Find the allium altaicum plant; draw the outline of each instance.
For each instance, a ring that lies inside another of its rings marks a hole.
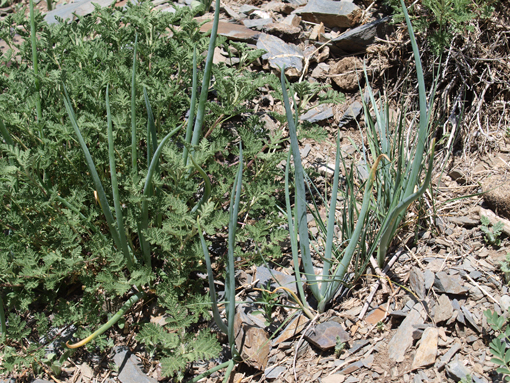
[[[412,134],[414,126],[404,126],[404,119],[400,118],[397,126],[391,126],[388,103],[382,108],[376,103],[371,87],[366,86],[371,103],[364,105],[367,128],[368,148],[364,148],[363,152],[369,152],[373,165],[369,165],[369,158],[365,157],[368,172],[361,207],[358,211],[354,189],[354,172],[346,168],[346,189],[344,193],[339,192],[340,149],[338,140],[333,180],[327,224],[321,221],[319,213],[307,202],[305,173],[302,165],[296,131],[298,116],[293,116],[283,69],[281,83],[291,142],[291,151],[294,165],[295,207],[291,207],[289,176],[290,152],[286,172],[286,207],[296,277],[301,302],[307,306],[307,301],[303,287],[305,280],[318,303],[317,310],[324,313],[327,305],[345,282],[347,274],[352,266],[354,278],[349,278],[350,283],[363,273],[371,256],[377,252],[377,258],[380,268],[384,266],[386,253],[404,218],[407,208],[423,194],[429,185],[433,168],[434,140],[430,140],[430,112],[419,53],[405,4],[401,1],[411,39],[418,77],[419,95],[419,125],[416,134]],[[323,261],[323,271],[318,278],[313,265],[307,219],[310,208],[325,238],[324,253],[319,255]],[[340,244],[334,241],[334,227],[337,223],[336,216],[336,204],[340,193],[344,198],[344,206],[340,226],[342,235]],[[309,307],[304,308],[309,317],[314,316]],[[299,270],[299,257],[301,257],[304,273]],[[427,166],[424,179],[421,183],[421,174]],[[372,121],[371,111],[376,115],[376,121]],[[430,149],[429,160],[426,159],[426,151]],[[413,138],[409,141],[408,134]]]

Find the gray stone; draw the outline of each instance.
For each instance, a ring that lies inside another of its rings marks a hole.
[[[327,27],[332,28],[337,27],[344,28],[348,28],[353,26],[360,20],[362,12],[360,8],[351,2],[345,1],[319,0],[311,0],[304,8],[294,11],[294,13],[300,15],[304,20],[320,24],[321,22]]]
[[[437,355],[438,337],[438,329],[434,327],[428,327],[424,332],[420,342],[420,346],[418,348],[413,361],[411,369],[414,370],[420,368],[429,366],[434,364]]]
[[[296,281],[294,277],[275,270],[271,270],[264,266],[260,266],[256,268],[256,272],[254,276],[254,280],[259,279],[257,286],[259,288],[265,286],[268,281],[271,281],[271,288],[275,288],[281,286],[288,288],[295,293],[297,293]]]
[[[255,11],[259,9],[259,8],[256,7],[248,4],[244,4],[240,6],[239,11],[240,13],[244,13],[245,15],[249,15]]]
[[[322,350],[332,349],[337,343],[337,336],[341,342],[346,342],[350,339],[349,335],[338,322],[333,321],[329,321],[320,324],[306,333],[305,338],[311,343]]]
[[[288,41],[292,41],[298,37],[301,32],[301,28],[283,23],[270,23],[264,26],[264,30],[272,35],[283,39]]]
[[[426,294],[424,282],[424,275],[422,271],[416,267],[412,267],[409,278],[410,287],[416,294],[420,299],[424,299]]]
[[[319,63],[314,69],[312,72],[311,76],[314,78],[319,79],[325,78],[329,72],[329,65],[325,63]]]
[[[421,305],[416,305],[416,308],[413,308],[403,321],[388,345],[388,355],[390,360],[397,362],[403,362],[405,354],[408,348],[412,345],[413,341],[412,334],[413,326],[425,323],[424,322],[425,316],[424,310]]]
[[[436,323],[438,323],[449,320],[452,317],[453,313],[453,307],[451,303],[449,298],[444,294],[442,294],[439,298],[436,306],[435,307],[434,319]]]
[[[366,345],[370,343],[371,342],[367,339],[363,339],[365,340],[359,340],[354,342],[352,346],[347,352],[350,355],[354,354],[360,349]]]
[[[499,302],[503,315],[503,316],[507,317],[509,313],[510,303],[510,296],[506,295],[502,295],[499,301]]]
[[[432,286],[434,282],[435,276],[433,272],[431,270],[427,269],[426,269],[424,273],[424,286],[426,290],[429,290]]]
[[[344,113],[342,117],[340,119],[338,123],[339,128],[357,119],[363,109],[363,105],[360,102],[356,101],[350,105]]]
[[[453,361],[446,366],[446,371],[448,376],[452,379],[457,382],[466,377],[467,374],[471,375],[470,371],[460,362],[458,361]]]
[[[332,40],[331,45],[332,52],[339,51],[350,53],[357,53],[365,51],[368,46],[374,43],[376,37],[384,38],[386,34],[387,24],[391,17],[386,17],[355,28]]]
[[[283,21],[284,24],[287,24],[294,27],[298,27],[300,24],[302,19],[301,18],[301,17],[295,14],[294,15],[290,15],[286,17]]]
[[[225,37],[230,40],[236,41],[251,42],[255,42],[259,36],[261,32],[256,32],[242,25],[231,23],[229,22],[219,21],[218,26],[218,34]],[[214,22],[210,21],[201,26],[200,31],[203,33],[209,32],[212,28]]]
[[[438,272],[435,277],[434,286],[437,292],[445,293],[450,294],[465,294],[469,291],[463,286],[462,281],[459,275],[449,275],[445,272]]]
[[[119,369],[118,374],[118,379],[123,383],[156,383],[157,380],[149,377],[144,373],[140,365],[140,361],[138,359],[135,355],[131,354],[128,348],[124,346],[117,346],[114,350],[114,361]]]
[[[461,308],[465,318],[480,334],[481,330],[481,329],[471,314],[466,306],[462,306]]]
[[[260,31],[268,24],[272,23],[272,19],[244,19],[243,22],[244,26],[251,29],[255,29]]]
[[[444,367],[451,359],[460,349],[461,345],[460,341],[457,341],[441,358],[436,364],[435,366],[439,371],[443,369]]]
[[[115,1],[109,0],[78,0],[73,3],[69,3],[65,5],[51,11],[47,13],[44,17],[45,21],[49,24],[57,23],[57,17],[67,20],[69,19],[74,20],[75,16],[74,15],[80,16],[84,16],[89,14],[94,11],[94,7],[93,3],[101,6],[102,7],[106,7],[112,4]]]
[[[304,148],[300,149],[300,154],[302,158],[306,158],[310,152],[311,151],[311,147],[310,144],[306,144]]]
[[[261,34],[257,42],[257,48],[266,50],[268,52],[262,56],[262,59],[268,60],[270,66],[279,71],[285,66],[285,74],[292,77],[296,77],[300,75],[303,68],[303,62],[304,56],[302,51],[295,45],[285,43],[284,41],[277,37],[266,34]]]
[[[286,326],[284,330],[282,330],[278,337],[273,340],[273,347],[277,345],[281,344],[285,341],[297,335],[305,328],[309,321],[307,317],[301,314],[291,320],[291,322]]]
[[[301,6],[307,4],[307,0],[285,0],[289,3],[295,6]]]
[[[266,379],[277,379],[281,373],[288,369],[284,366],[273,366],[265,369],[264,374]]]
[[[325,104],[323,104],[315,107],[310,110],[306,113],[300,117],[300,120],[305,121],[312,123],[315,123],[327,120],[333,117],[333,111],[332,107]]]

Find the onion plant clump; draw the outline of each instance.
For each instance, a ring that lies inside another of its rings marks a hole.
[[[348,169],[340,155],[339,141],[337,141],[337,149],[327,222],[322,222],[315,201],[307,202],[307,188],[313,187],[302,166],[296,132],[298,117],[293,115],[287,91],[287,85],[282,71],[281,82],[291,142],[286,171],[286,209],[298,288],[301,301],[305,306],[307,301],[303,287],[305,280],[317,303],[317,310],[322,313],[341,287],[362,275],[371,257],[376,253],[379,267],[384,267],[386,253],[404,218],[407,208],[423,194],[429,185],[433,168],[434,140],[430,140],[430,110],[425,88],[424,78],[418,49],[404,3],[402,4],[411,39],[418,77],[419,95],[419,125],[405,126],[403,116],[394,127],[389,118],[389,106],[377,104],[371,88],[366,86],[370,104],[364,102],[365,118],[367,125],[367,147],[362,149],[368,173],[360,207],[356,198],[354,170]],[[317,227],[321,229],[324,240],[323,252],[318,253],[324,263],[318,277],[312,261],[313,256],[307,222],[307,214],[310,210],[317,221]],[[294,209],[291,204],[289,173],[291,154],[294,162]],[[339,191],[339,173],[341,162],[344,166],[346,178],[344,191]],[[340,221],[337,220],[337,201],[340,196],[344,200]],[[338,222],[341,231],[340,239],[335,241],[334,228]],[[307,306],[305,313],[312,318],[313,314]],[[301,257],[303,272],[299,269],[299,257]],[[371,113],[375,113],[375,121],[372,120]],[[431,151],[427,160],[427,150]],[[429,100],[433,99],[433,91]]]
[[[122,316],[134,307],[140,309],[150,300],[168,313],[166,326],[137,322],[138,339],[146,345],[147,352],[161,358],[164,375],[183,374],[190,361],[217,355],[220,346],[207,330],[193,335],[185,329],[208,316],[202,281],[190,277],[194,271],[204,271],[197,219],[207,233],[220,233],[227,224],[230,216],[221,206],[237,176],[236,169],[222,163],[239,155],[236,139],[249,142],[244,158],[253,162],[243,195],[251,204],[242,207],[244,216],[251,214],[268,218],[263,229],[256,229],[258,245],[276,254],[283,235],[274,205],[278,162],[284,157],[275,151],[282,139],[281,133],[270,134],[257,118],[239,119],[235,130],[218,128],[222,124],[246,111],[245,101],[252,98],[266,79],[237,67],[212,66],[212,54],[217,42],[218,1],[211,37],[202,35],[189,10],[177,10],[176,14],[157,12],[149,1],[121,8],[96,9],[94,13],[75,22],[47,25],[36,11],[29,22],[20,11],[0,21],[0,35],[13,49],[1,58],[12,65],[0,67],[0,185],[2,204],[0,211],[0,318],[2,370],[12,371],[45,364],[44,347],[68,327],[78,329],[68,346],[94,349],[112,346],[112,341],[103,335],[109,329],[124,326]],[[254,59],[259,55],[238,44],[237,51]],[[19,34],[25,41],[17,44],[9,31]],[[216,102],[209,101],[211,88],[216,89]],[[239,230],[240,237],[246,237],[248,230]],[[28,349],[23,341],[31,338]],[[35,30],[39,38],[31,39]],[[208,51],[205,61],[200,58]]]

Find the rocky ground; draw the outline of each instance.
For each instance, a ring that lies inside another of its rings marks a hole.
[[[436,107],[438,116],[447,116],[437,128],[444,140],[437,156],[432,194],[427,192],[422,205],[412,208],[408,218],[410,230],[404,230],[390,256],[390,267],[382,271],[375,267],[352,289],[340,295],[329,311],[311,321],[300,315],[292,317],[297,310],[276,308],[273,314],[274,323],[267,328],[261,315],[253,312],[253,304],[242,305],[237,315],[236,332],[244,336],[243,356],[247,363],[238,365],[232,375],[232,382],[394,382],[458,382],[469,374],[475,382],[503,382],[503,375],[497,373],[489,348],[493,333],[483,312],[488,309],[503,315],[510,307],[510,293],[500,265],[509,250],[510,223],[509,166],[510,161],[509,120],[510,32],[508,10],[497,9],[490,20],[475,24],[473,30],[454,40],[442,63]],[[352,142],[361,142],[358,126],[364,127],[359,86],[364,84],[363,62],[374,88],[386,92],[391,105],[398,105],[405,76],[414,77],[408,32],[400,26],[391,24],[387,9],[378,2],[314,0],[291,0],[287,3],[261,0],[223,1],[219,33],[229,39],[246,42],[269,52],[252,67],[257,70],[275,71],[285,64],[287,76],[294,81],[317,81],[331,84],[346,94],[346,102],[340,105],[327,105],[314,108],[300,118],[324,125],[330,134],[329,142],[302,141],[302,154],[307,164],[327,177],[331,176],[336,131],[341,130],[343,155],[358,161]],[[134,340],[127,334],[125,346],[118,346],[108,356],[75,361],[64,368],[63,380],[74,383],[92,381],[129,383],[162,380],[158,363],[132,347]],[[246,302],[259,300],[261,292],[256,289],[272,278],[265,266],[239,272],[239,298]],[[46,21],[86,14],[93,9],[90,0],[79,0],[47,13]],[[283,109],[266,96],[257,101],[257,112]],[[271,271],[284,285],[293,270],[285,264]],[[171,12],[174,6],[187,6],[185,1],[174,5],[168,0],[155,0],[158,9]],[[426,72],[437,68],[438,60],[429,54],[423,56]],[[492,239],[482,229],[493,230],[498,221],[503,223],[500,235]],[[218,362],[194,365],[194,373],[199,374]],[[214,60],[228,63],[228,56],[218,47]],[[202,381],[215,382],[223,380],[221,371]],[[279,125],[267,116],[266,122],[278,130]],[[111,0],[93,1],[105,7]],[[0,15],[13,10],[8,7],[0,10]],[[205,14],[200,20],[212,19],[212,14]],[[36,6],[46,13],[43,1]],[[212,24],[207,23],[202,28],[205,32]],[[409,106],[416,96],[410,93]],[[482,215],[491,223],[481,222]],[[282,294],[280,303],[287,301]]]

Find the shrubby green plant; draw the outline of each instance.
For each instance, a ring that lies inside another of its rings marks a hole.
[[[282,70],[281,83],[291,141],[291,150],[288,155],[286,173],[286,210],[291,241],[295,272],[299,294],[307,315],[312,318],[313,314],[308,306],[303,286],[305,277],[309,289],[317,302],[317,311],[323,312],[340,287],[346,283],[345,277],[351,267],[353,276],[347,282],[352,282],[362,275],[372,255],[376,253],[379,267],[383,267],[388,249],[399,228],[408,207],[424,193],[430,182],[433,166],[434,140],[430,140],[430,112],[420,58],[412,27],[403,2],[401,2],[408,27],[417,68],[419,91],[419,129],[405,126],[402,116],[395,127],[390,120],[388,103],[379,106],[369,85],[367,89],[371,104],[364,103],[365,119],[367,123],[367,147],[362,150],[368,176],[366,180],[360,209],[356,197],[354,167],[349,170],[343,160],[346,188],[344,192],[339,192],[340,147],[338,138],[334,173],[331,189],[330,202],[322,201],[325,206],[329,205],[327,223],[323,222],[312,194],[312,204],[307,203],[306,187],[312,188],[302,165],[296,133],[298,114],[293,115]],[[316,255],[324,261],[322,271],[318,277],[314,268],[306,214],[310,210],[314,216],[324,240],[324,248]],[[339,223],[341,239],[334,242],[334,228],[337,223],[336,206],[339,194],[344,201],[342,218]],[[294,161],[294,210],[291,204],[289,175],[291,154]],[[300,256],[304,272],[298,268]],[[430,147],[430,154],[428,162],[425,155]],[[421,174],[427,168],[423,182]],[[292,96],[295,86],[290,85]],[[369,165],[369,157],[373,160],[373,165]],[[375,114],[375,121],[371,118],[371,113]],[[408,141],[408,129],[412,138]],[[433,99],[433,90],[429,102]]]
[[[425,33],[431,49],[434,54],[439,56],[445,48],[448,48],[454,36],[463,33],[472,29],[469,23],[477,17],[486,18],[490,16],[494,10],[493,5],[499,0],[419,0],[421,1],[410,2],[413,6],[410,17],[412,22],[413,28],[420,33]],[[394,14],[394,22],[401,22],[405,20],[399,0],[388,0],[388,4],[392,7]]]
[[[94,13],[75,22],[48,26],[37,12],[32,19],[39,38],[36,42],[37,59],[32,56],[30,27],[22,12],[7,16],[0,24],[1,38],[20,52],[10,51],[0,59],[11,64],[0,66],[0,166],[2,209],[0,213],[3,234],[0,238],[0,315],[6,309],[7,315],[1,315],[3,369],[10,371],[43,361],[44,348],[37,343],[49,326],[60,327],[76,323],[79,327],[76,336],[87,340],[108,329],[141,298],[155,297],[168,314],[167,328],[144,325],[138,339],[147,344],[149,351],[163,357],[164,372],[170,375],[183,369],[188,361],[211,356],[218,351],[215,340],[203,331],[195,337],[185,333],[184,329],[208,315],[200,281],[189,277],[193,272],[203,270],[197,220],[209,235],[221,233],[228,220],[228,214],[221,205],[238,172],[227,164],[239,154],[235,141],[250,142],[244,157],[254,165],[244,170],[250,181],[245,184],[242,199],[250,202],[240,209],[240,214],[256,216],[265,226],[239,230],[238,241],[245,242],[256,233],[253,248],[261,247],[278,255],[278,241],[284,237],[275,208],[280,170],[275,166],[284,158],[276,152],[283,136],[268,132],[258,118],[239,118],[235,129],[216,128],[222,123],[245,112],[244,102],[255,95],[264,78],[239,69],[236,73],[224,65],[211,67],[210,60],[203,72],[215,73],[212,85],[217,94],[217,102],[208,101],[209,80],[203,81],[195,125],[194,112],[190,116],[191,136],[184,127],[186,112],[197,100],[196,86],[203,76],[198,59],[209,43],[188,11],[179,9],[175,14],[155,11],[149,1],[123,8],[96,8]],[[33,341],[22,353],[20,343],[26,337]],[[16,32],[26,41],[17,45],[12,38]],[[106,303],[121,308],[110,313],[104,309]],[[160,334],[165,343],[154,345],[155,334]],[[92,347],[106,344],[100,335]],[[121,300],[131,290],[131,295],[123,305]],[[168,328],[179,330],[167,337]],[[27,316],[43,310],[45,315]],[[183,152],[192,153],[191,163]],[[230,85],[226,79],[235,77],[236,81]],[[37,61],[38,73],[31,70]],[[91,331],[106,321],[96,332]]]
[[[486,242],[492,245],[499,246],[501,242],[500,235],[502,234],[504,226],[503,222],[499,221],[495,224],[493,226],[487,216],[481,216],[480,219],[481,222],[480,229],[485,235]]]
[[[490,310],[486,310],[483,314],[487,317],[487,322],[498,335],[490,342],[490,350],[494,357],[490,361],[499,366],[496,371],[504,375],[504,381],[510,381],[510,349],[508,349],[507,345],[510,340],[510,327],[506,318],[503,316]]]

